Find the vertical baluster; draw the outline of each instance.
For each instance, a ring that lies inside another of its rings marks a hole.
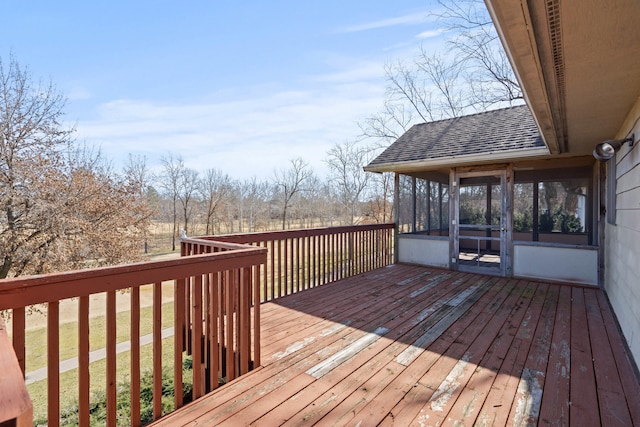
[[[240,375],[246,374],[249,370],[250,346],[250,320],[249,322],[251,300],[250,297],[250,285],[251,273],[249,268],[243,268],[237,271],[240,276],[239,285],[239,333],[238,337],[239,351],[239,371]]]
[[[78,404],[79,426],[89,426],[90,417],[89,416],[89,403],[90,387],[89,364],[89,296],[82,296],[79,298],[78,321]]]
[[[311,288],[315,286],[316,276],[316,272],[315,268],[316,264],[316,256],[315,239],[315,235],[311,235],[309,238],[309,272],[310,270],[309,279],[309,287]]]
[[[299,275],[298,264],[297,260],[299,253],[299,239],[296,237],[292,238],[291,259],[292,292],[294,293],[298,292]]]
[[[327,254],[328,250],[328,237],[325,233],[322,236],[322,254],[323,258],[322,269],[322,283],[323,285],[327,283],[328,263],[328,258]]]
[[[183,402],[182,388],[183,384],[182,367],[182,354],[184,343],[184,333],[185,329],[184,318],[184,306],[181,301],[184,301],[184,279],[177,279],[174,283],[174,359],[173,363],[174,373],[174,405],[176,409],[182,406]]]
[[[203,371],[202,375],[203,381],[203,393],[206,394],[211,390],[211,385],[209,371],[211,366],[210,359],[211,354],[210,353],[209,341],[212,334],[210,327],[210,309],[211,301],[210,288],[209,284],[211,280],[211,272],[202,276],[203,301],[202,310],[203,323],[202,342],[202,351],[203,357],[202,361]],[[205,252],[210,253],[210,247],[208,247]]]
[[[48,302],[47,317],[47,346],[48,350],[47,367],[47,380],[48,384],[47,388],[48,396],[48,426],[59,426],[60,412],[60,408],[59,359],[59,301]]]
[[[226,370],[227,382],[235,378],[234,349],[234,341],[233,337],[234,329],[234,304],[235,276],[234,272],[226,270],[225,273],[226,278],[225,289],[225,303],[226,325],[226,340],[225,344],[226,348]]]
[[[227,272],[222,272],[220,275],[221,284],[219,290],[220,294],[219,298],[220,302],[219,327],[219,341],[221,346],[220,357],[220,368],[224,376],[226,376],[226,363],[223,362],[226,360],[226,322],[227,310],[226,308],[227,290],[229,279]]]
[[[271,291],[270,300],[276,299],[275,298],[275,257],[276,253],[275,242],[276,241],[272,240],[270,242],[270,251],[271,269],[270,273],[271,281],[270,285]]]
[[[107,426],[113,426],[116,422],[116,345],[116,295],[115,291],[110,291],[106,293],[106,376],[107,380],[106,384],[107,402]]]
[[[331,235],[332,247],[332,257],[331,255],[332,262],[332,280],[335,281],[337,280],[337,252],[338,254],[337,245],[337,234],[333,234]]]
[[[259,293],[260,297],[259,301],[261,302],[264,301],[268,301],[268,284],[267,280],[268,276],[267,272],[268,268],[266,262],[263,271],[262,285],[258,285],[258,290],[262,289],[261,290],[263,291]],[[263,241],[265,242],[262,242],[261,246],[267,249],[267,255],[269,252],[268,245],[268,241]]]
[[[320,251],[321,246],[320,241],[322,237],[318,235],[314,237],[315,254],[314,261],[315,276],[314,285],[318,287],[321,283],[321,249]]]
[[[336,272],[335,273],[335,278],[336,280],[340,280],[340,276],[341,272],[340,273],[341,260],[340,256],[341,250],[341,234],[336,232],[335,237],[335,263],[334,268]]]
[[[210,299],[208,307],[209,317],[209,327],[208,327],[210,335],[208,336],[209,356],[209,377],[210,387],[212,390],[218,387],[219,363],[219,356],[218,319],[220,315],[218,310],[219,298],[218,299],[219,291],[219,273],[215,272],[210,275],[209,286],[209,291]]]
[[[189,278],[184,278],[184,285],[185,291],[184,296],[180,303],[184,304],[183,312],[185,329],[183,349],[186,350],[187,355],[191,355],[192,344],[191,315],[191,293],[189,289]],[[181,244],[181,257],[190,255],[193,249],[193,245],[189,244]]]
[[[324,235],[317,235],[318,241],[318,286],[322,285],[324,280],[324,259],[325,255],[324,250]]]
[[[311,280],[313,280],[311,274],[311,260],[312,256],[311,247],[311,236],[307,236],[304,238],[307,248],[305,252],[304,263],[307,270],[306,278],[304,282],[304,288],[308,290],[311,286]]]
[[[253,365],[252,369],[254,369],[261,365],[260,358],[261,358],[260,349],[261,344],[260,331],[260,305],[261,300],[258,291],[258,295],[254,294],[253,311],[254,309],[253,318],[254,323],[253,326],[253,349],[254,347]],[[254,284],[253,282],[254,289],[259,289],[260,271],[260,265],[253,266],[254,272]]]
[[[234,279],[234,288],[233,311],[235,318],[234,340],[235,346],[235,377],[239,376],[241,367],[240,361],[241,349],[241,327],[240,296],[240,290],[242,286],[241,269],[236,269],[233,271]]]
[[[161,334],[162,330],[162,320],[161,283],[153,283],[153,326],[152,330],[153,342],[152,352],[153,364],[153,418],[158,419],[162,414],[162,338]]]
[[[377,256],[379,248],[378,245],[378,231],[373,229],[370,233],[372,240],[371,244],[372,246],[372,254],[371,258],[372,262],[372,269],[378,268],[378,258]]]
[[[281,269],[282,263],[282,252],[281,248],[282,240],[279,239],[277,242],[277,272],[276,276],[278,283],[277,282],[278,293],[278,297],[280,297],[284,295],[282,291],[282,273]]]
[[[288,248],[290,244],[290,239],[285,238],[283,241],[284,245],[283,264],[284,280],[283,278],[284,290],[284,295],[290,295],[290,287],[288,269],[288,256],[289,252]]]
[[[359,262],[360,266],[359,269],[359,273],[363,273],[364,271],[364,258],[365,254],[364,245],[364,239],[362,231],[358,231],[359,249]]]
[[[297,268],[298,264],[297,263],[299,240],[296,236],[290,240],[292,241],[291,246],[291,272],[292,292],[294,293],[298,292],[299,272]]]
[[[347,233],[343,232],[340,236],[340,272],[341,270],[340,278],[343,279],[347,277],[346,265],[347,245],[346,247],[347,237]]]
[[[372,236],[370,231],[368,230],[362,232],[365,240],[365,245],[366,249],[365,256],[365,271],[370,271],[371,269],[372,244]]]
[[[202,328],[203,324],[202,311],[202,275],[198,274],[191,279],[193,284],[192,293],[193,293],[192,318],[192,326],[193,332],[192,341],[193,347],[192,352],[193,398],[196,399],[203,395],[203,391],[202,382],[203,378],[202,371]]]
[[[131,287],[130,310],[131,315],[130,328],[131,355],[130,376],[131,380],[130,387],[130,421],[132,426],[140,426],[141,421],[140,414],[140,372],[141,368],[140,359],[140,290],[139,286]]]
[[[302,235],[298,240],[298,256],[297,260],[298,282],[298,290],[300,291],[304,289],[305,277],[305,239]]]

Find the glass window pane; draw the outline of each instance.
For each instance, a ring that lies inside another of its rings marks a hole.
[[[440,184],[437,182],[431,182],[429,190],[430,204],[429,215],[431,227],[430,226],[431,230],[441,230],[440,220],[441,222],[440,213],[440,203],[441,205],[439,188]]]
[[[411,177],[404,175],[400,175],[398,200],[399,204],[398,209],[399,233],[408,233],[412,232],[413,215],[412,208],[413,202],[412,179]]]
[[[416,223],[415,232],[423,232],[428,230],[428,219],[427,214],[429,191],[429,181],[422,179],[417,178],[416,181]]]
[[[539,229],[540,233],[561,233],[565,234],[582,233],[586,232],[587,195],[588,187],[585,179],[573,179],[575,180],[552,181],[539,183]]]
[[[441,211],[442,215],[441,220],[439,227],[441,231],[440,235],[448,235],[449,225],[449,185],[442,185],[442,207]]]
[[[459,201],[460,205],[459,208],[460,224],[468,224],[485,225],[487,224],[486,215],[487,196],[486,195],[487,185],[460,185],[460,192]]]
[[[514,186],[514,195],[513,204],[514,208],[513,217],[513,229],[515,233],[530,233],[527,235],[522,234],[518,236],[514,236],[514,239],[519,240],[532,240],[533,222],[533,183],[516,183]]]

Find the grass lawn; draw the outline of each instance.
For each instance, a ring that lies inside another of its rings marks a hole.
[[[47,335],[46,328],[39,328],[26,331],[26,371],[28,372],[45,367],[47,363]],[[78,356],[78,330],[77,323],[62,323],[59,328],[60,356],[61,361]],[[101,316],[89,318],[89,330],[90,352],[106,347],[106,318]],[[130,311],[125,311],[116,314],[116,335],[117,343],[128,341],[130,337]],[[140,311],[140,336],[152,333],[152,307],[143,307]],[[162,329],[173,326],[174,313],[173,302],[162,304]]]

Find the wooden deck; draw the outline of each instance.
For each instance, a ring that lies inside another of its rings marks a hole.
[[[600,290],[483,276],[405,265],[393,265],[372,272],[290,296],[262,305],[262,367],[232,382],[159,420],[157,425],[361,425],[453,425],[526,425],[625,426],[640,425],[640,386],[605,295]]]

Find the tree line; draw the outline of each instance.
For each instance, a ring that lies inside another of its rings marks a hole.
[[[259,179],[255,176],[244,180],[236,179],[220,170],[213,168],[201,171],[187,167],[181,156],[170,153],[161,158],[162,170],[154,175],[149,174],[146,197],[150,206],[154,207],[153,221],[171,224],[172,250],[176,249],[176,238],[182,229],[187,235],[208,235],[224,233],[237,233],[320,226],[352,225],[362,223],[375,223],[391,221],[392,190],[390,177],[365,173],[363,168],[376,151],[360,142],[336,143],[328,152],[325,160],[329,174],[323,178],[319,177],[308,163],[299,157],[284,161],[281,168],[275,170],[270,178]],[[140,159],[136,159],[139,165],[145,162]]]

